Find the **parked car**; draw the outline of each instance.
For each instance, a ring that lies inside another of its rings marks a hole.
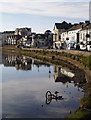
[[[28,48],[32,47],[31,46],[30,44],[26,43],[25,47]]]
[[[74,44],[75,46],[75,42],[74,41],[70,41],[67,46],[69,46],[66,48],[71,49],[75,49]]]
[[[91,41],[88,41],[87,44],[87,50],[90,51],[91,51]]]
[[[82,41],[80,44],[80,50],[86,50],[86,43],[85,45]]]
[[[91,51],[91,41],[88,41],[87,44],[81,43],[80,46],[80,50],[84,50]]]
[[[86,44],[82,45],[80,45],[80,50],[86,50]]]

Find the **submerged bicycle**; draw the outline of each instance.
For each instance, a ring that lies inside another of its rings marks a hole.
[[[54,92],[56,93],[52,94],[51,91],[47,91],[46,94],[46,104],[50,104],[53,98],[54,99],[57,101],[58,100],[62,100],[65,99],[61,96],[58,96],[58,93],[60,92],[56,91]]]

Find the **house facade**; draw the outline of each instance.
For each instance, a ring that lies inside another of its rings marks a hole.
[[[86,31],[87,33],[86,26],[91,23],[89,21],[85,21],[85,23],[83,22],[78,23],[80,24],[75,24],[70,28],[61,33],[61,41],[62,39],[63,43],[66,43],[62,45],[65,45],[66,49],[74,49],[74,45],[76,44],[80,44],[81,41],[87,41],[85,40],[86,38]],[[82,35],[81,34],[82,31]],[[82,36],[82,38],[80,37]]]
[[[17,28],[15,29],[15,33],[17,41],[17,44],[21,46],[30,47],[32,39],[31,41],[32,37],[32,35],[31,28],[24,27],[26,28]]]
[[[53,33],[49,30],[47,30],[44,32],[46,45],[49,49],[53,47]]]
[[[45,47],[46,45],[45,35],[43,34],[36,34],[34,37],[34,47],[37,48]]]
[[[26,28],[16,28],[15,31],[15,35],[21,35],[22,37],[31,35],[31,28],[24,27]]]
[[[86,41],[91,41],[91,23],[89,23],[89,24],[84,27],[84,28],[80,30],[80,37],[79,35],[80,39],[80,44],[82,41],[85,45],[86,43]],[[87,33],[89,35],[90,36],[86,37]]]
[[[88,24],[84,27],[84,28],[80,30],[80,37],[79,35],[80,39],[80,48],[83,49],[81,48],[86,49],[89,51],[91,51],[91,23],[90,23]]]
[[[0,48],[2,45],[2,32],[0,32]]]
[[[13,44],[11,45],[16,44],[15,33],[15,31],[6,31],[2,32],[2,45],[9,44]]]
[[[33,34],[32,37],[32,46],[38,48],[52,48],[53,44],[53,35],[51,31],[50,30],[46,30],[44,33],[44,34],[39,33],[37,34]]]
[[[53,48],[60,48],[61,44],[63,43],[63,39],[61,39],[61,34],[71,27],[72,27],[72,24],[70,23],[68,23],[64,21],[61,23],[55,23],[53,31],[54,31],[53,38]]]
[[[84,24],[85,23],[81,23],[79,24],[75,24],[68,30],[67,34],[68,40],[66,40],[67,48],[68,49],[74,49],[74,47],[75,43],[79,43],[79,32],[82,28]]]

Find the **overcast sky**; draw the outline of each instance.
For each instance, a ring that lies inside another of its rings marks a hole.
[[[31,27],[33,32],[43,32],[47,29],[48,29],[52,30],[55,23],[56,22],[61,22],[64,20],[68,22],[73,22],[71,23],[82,21],[88,20],[89,18],[89,0],[76,0],[76,2],[73,2],[73,0],[46,0],[44,3],[44,0],[0,0],[0,31],[11,30],[15,30],[15,28],[20,27]]]

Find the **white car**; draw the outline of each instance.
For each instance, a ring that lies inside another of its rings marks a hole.
[[[88,41],[86,46],[86,44],[80,44],[80,50],[84,50],[91,51],[91,41]]]
[[[91,51],[91,41],[88,41],[87,44],[87,50],[90,51]]]
[[[86,50],[86,44],[80,44],[80,50]]]

